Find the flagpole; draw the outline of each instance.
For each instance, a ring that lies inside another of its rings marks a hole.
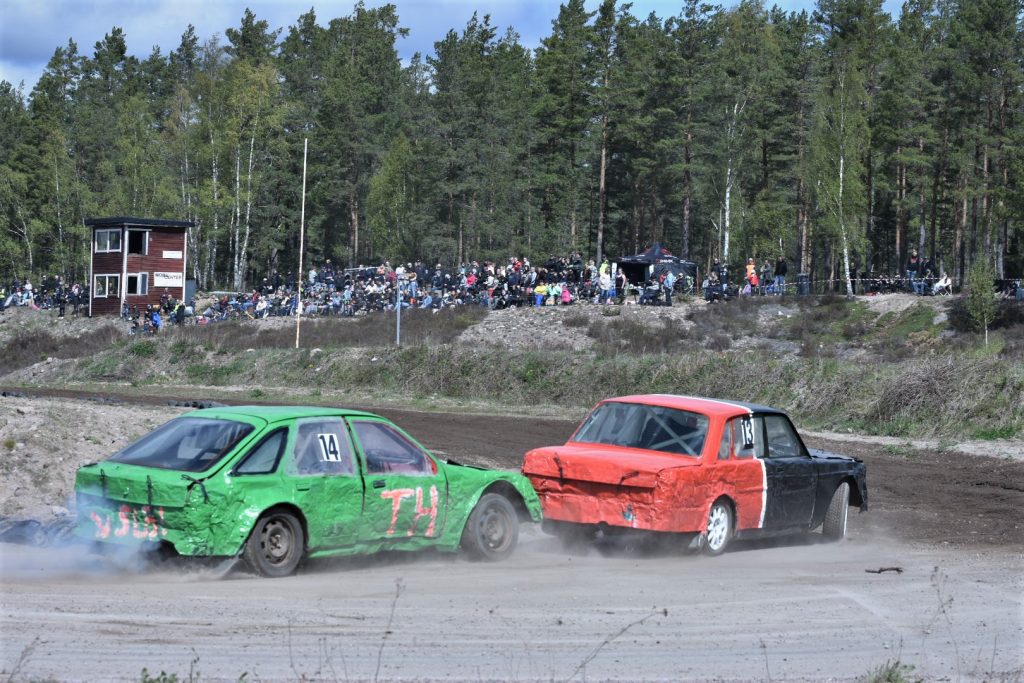
[[[308,150],[308,138],[304,138],[303,172],[301,206],[300,221],[300,236],[299,255],[297,279],[297,289],[296,324],[295,349],[299,348],[301,318],[302,310],[303,255],[304,249],[304,225],[306,182],[307,156]]]

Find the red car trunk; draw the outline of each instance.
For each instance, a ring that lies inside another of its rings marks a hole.
[[[701,464],[696,458],[614,446],[571,443],[563,446],[535,449],[526,454],[522,470],[540,496],[545,519],[665,531],[679,531],[694,513],[703,514],[689,502],[688,487],[679,485],[686,471]]]

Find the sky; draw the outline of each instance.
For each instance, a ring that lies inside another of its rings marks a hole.
[[[324,26],[330,19],[352,14],[355,0],[0,0],[0,78],[18,86],[23,80],[26,95],[31,91],[55,50],[74,38],[81,54],[92,57],[94,45],[115,26],[123,29],[130,53],[144,60],[157,45],[165,56],[178,47],[182,35],[190,23],[194,25],[201,44],[216,33],[222,37],[226,28],[239,26],[247,6],[260,20],[267,20],[272,28],[283,28],[282,34],[313,6],[319,23]],[[500,35],[511,25],[520,35],[521,44],[533,48],[550,32],[552,20],[557,17],[560,0],[390,0],[397,5],[400,22],[411,34],[397,43],[400,56],[407,59],[415,53],[432,54],[434,44],[451,29],[461,32],[475,10],[481,16],[489,14]],[[663,19],[677,14],[682,4],[679,0],[633,0],[632,14],[643,18],[653,12]],[[786,10],[811,10],[816,3],[811,0],[766,0],[766,5],[776,4]],[[902,0],[883,0],[886,11],[897,15]],[[364,0],[368,8],[385,4],[385,0]],[[587,9],[595,10],[600,0],[587,0]]]

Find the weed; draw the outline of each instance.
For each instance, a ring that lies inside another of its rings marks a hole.
[[[266,396],[266,394],[262,389],[256,388],[249,392],[249,397],[257,399],[262,398]]]
[[[382,655],[388,635],[390,634],[397,603],[405,587],[402,578],[397,578],[395,582],[395,593],[391,605],[390,613],[382,635],[380,645],[378,649],[376,667],[374,677],[375,682],[379,679],[379,675],[382,661]]]
[[[132,343],[129,347],[128,350],[131,355],[140,358],[152,358],[156,356],[157,352],[157,346],[155,342],[151,340],[143,340]]]
[[[892,444],[883,446],[883,450],[890,455],[898,457],[912,457],[916,454],[912,445],[908,443],[909,444]]]
[[[4,447],[8,450],[13,450],[16,445],[15,439],[11,438],[6,438],[3,443]]]
[[[583,659],[572,673],[566,680],[571,682],[582,670],[584,673],[584,681],[586,677],[585,672],[586,666],[598,655],[603,648],[616,640],[634,627],[643,624],[653,617],[659,614],[663,616],[668,616],[668,608],[658,609],[654,607],[646,615],[627,624],[614,633],[611,634],[604,639]]]
[[[1014,425],[1010,424],[993,427],[988,427],[978,428],[972,431],[971,438],[979,440],[987,440],[1010,439],[1014,437],[1019,429]]]
[[[919,683],[922,679],[916,678],[911,676],[914,668],[912,665],[904,664],[898,659],[887,661],[864,676],[858,679],[859,683]]]

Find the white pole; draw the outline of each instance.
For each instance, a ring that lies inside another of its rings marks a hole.
[[[300,238],[299,259],[297,285],[297,293],[298,297],[296,309],[296,327],[295,348],[299,349],[300,330],[302,307],[302,290],[304,239],[304,224],[307,158],[308,148],[308,137],[304,141],[303,172],[302,191],[300,221]]]
[[[397,292],[396,290],[396,347],[400,347],[401,316],[402,302],[402,292],[401,279],[396,277]]]

